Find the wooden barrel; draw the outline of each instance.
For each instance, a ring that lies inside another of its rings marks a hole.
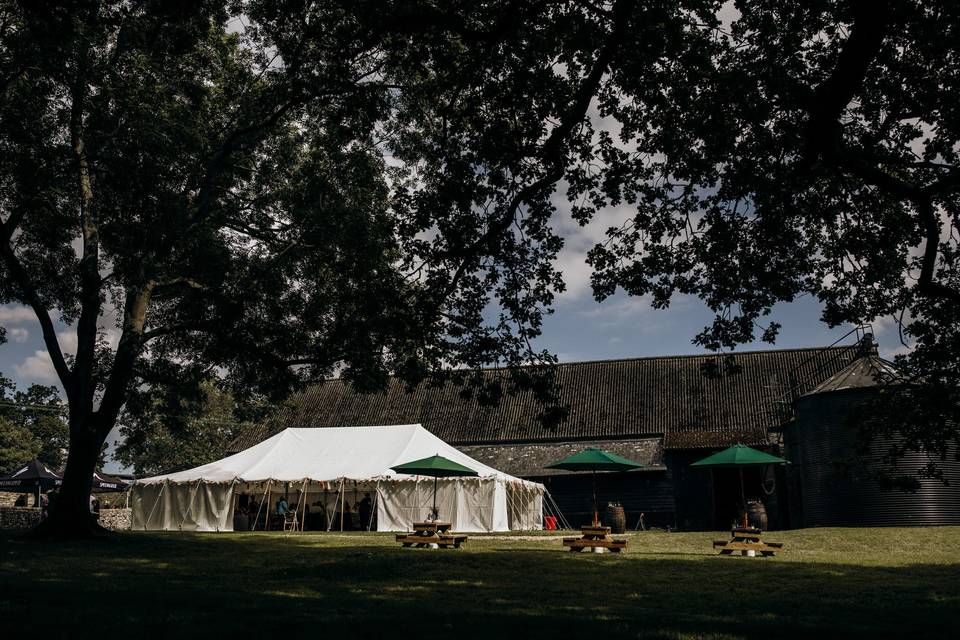
[[[620,504],[614,503],[608,503],[606,510],[606,515],[605,524],[611,527],[611,533],[618,534],[626,533],[626,520],[624,508]]]
[[[759,501],[750,501],[747,507],[748,520],[751,526],[757,529],[764,531],[768,530],[768,519],[766,510],[764,504]]]

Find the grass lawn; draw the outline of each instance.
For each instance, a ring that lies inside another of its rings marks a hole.
[[[126,533],[111,540],[80,544],[41,544],[20,542],[12,531],[0,533],[0,639],[28,631],[38,638],[91,636],[129,638],[204,636],[209,638],[326,637],[492,638],[531,637],[679,638],[804,637],[812,634],[849,637],[950,636],[960,614],[960,528],[920,529],[820,529],[772,533],[766,536],[787,546],[777,558],[718,557],[710,542],[729,533],[632,533],[627,554],[575,554],[564,551],[553,536],[473,536],[461,550],[402,549],[389,534],[240,534]]]

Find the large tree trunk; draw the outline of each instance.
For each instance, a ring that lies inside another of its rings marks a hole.
[[[49,506],[49,517],[28,533],[27,538],[37,540],[64,539],[81,539],[108,535],[109,531],[100,526],[95,515],[90,512],[90,499],[93,476],[105,437],[99,437],[98,430],[87,424],[82,424],[71,428],[71,433],[68,457],[63,480],[56,498]]]

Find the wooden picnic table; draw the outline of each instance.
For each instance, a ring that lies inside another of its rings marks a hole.
[[[731,555],[736,551],[740,551],[742,555],[749,555],[747,551],[754,551],[763,556],[772,556],[783,547],[783,543],[764,542],[762,538],[763,532],[759,529],[748,527],[736,527],[731,530],[731,540],[718,540],[713,543],[714,548],[720,548],[720,555]]]
[[[452,523],[439,521],[429,521],[427,522],[416,522],[412,524],[413,533],[397,534],[396,541],[401,543],[405,547],[415,546],[421,548],[434,544],[441,548],[458,548],[469,538],[464,535],[458,535],[451,533]]]
[[[581,538],[563,538],[563,545],[569,547],[570,551],[576,552],[580,552],[588,548],[595,548],[599,547],[606,548],[613,552],[620,552],[626,549],[627,541],[624,539],[615,539],[610,536],[611,528],[606,526],[598,525],[588,525],[581,528]]]

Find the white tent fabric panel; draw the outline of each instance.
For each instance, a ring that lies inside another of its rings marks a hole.
[[[199,482],[192,485],[167,483],[142,486],[131,492],[131,505],[132,528],[136,530],[229,531],[233,531],[234,483],[214,484]]]
[[[543,491],[537,488],[518,483],[508,483],[506,487],[507,513],[509,521],[507,526],[511,530],[539,530],[543,528]]]
[[[377,529],[385,531],[401,531],[406,530],[411,522],[424,519],[430,506],[424,506],[419,494],[419,488],[417,483],[391,483],[388,485],[383,483],[379,490],[377,504]]]
[[[436,499],[438,510],[443,519],[451,522],[455,531],[464,532],[507,531],[506,520],[497,516],[499,504],[497,496],[502,482],[494,478],[438,478]],[[377,506],[377,530],[382,531],[407,531],[413,521],[423,521],[429,516],[433,501],[434,482],[432,478],[421,478],[417,481],[381,481]]]
[[[496,531],[505,531],[509,530],[509,519],[507,511],[506,490],[506,484],[499,480],[494,484],[493,503],[493,509],[490,515],[492,522],[491,530]]]
[[[542,526],[542,485],[515,478],[472,459],[416,424],[395,426],[288,429],[238,454],[189,470],[135,481],[130,493],[134,529],[209,531],[232,531],[234,497],[242,493],[263,501],[267,486],[272,487],[272,503],[287,485],[293,495],[306,488],[306,504],[315,504],[322,490],[328,516],[335,514],[341,485],[345,491],[344,502],[348,510],[354,505],[356,487],[376,493],[377,529],[381,531],[407,531],[412,522],[427,518],[433,499],[433,479],[394,473],[389,467],[438,454],[477,471],[480,477],[444,478],[437,481],[437,505],[442,518],[452,522],[455,530],[465,532],[501,531]],[[262,508],[272,512],[275,504],[267,504]]]

